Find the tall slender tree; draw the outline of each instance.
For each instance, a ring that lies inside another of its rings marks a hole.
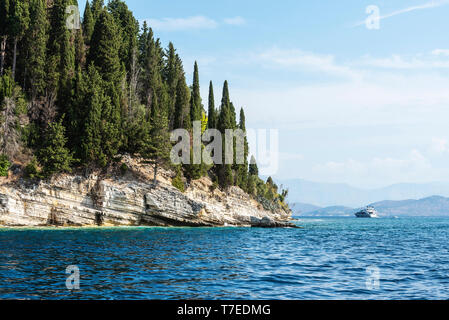
[[[91,7],[92,15],[94,20],[94,24],[95,24],[100,15],[100,14],[104,7],[104,0],[93,0],[92,3]]]
[[[153,184],[157,185],[157,180],[158,170],[161,165],[169,160],[170,152],[170,144],[168,126],[168,119],[166,111],[163,107],[158,104],[157,100],[155,100],[152,110],[151,123],[150,136],[141,153],[144,157],[148,159],[152,159],[154,165],[154,169]]]
[[[125,2],[121,0],[110,0],[107,6],[109,11],[113,16],[115,20],[119,30],[120,38],[121,36],[119,54],[121,59],[121,63],[123,63],[128,74],[130,74],[134,51],[137,47],[139,27],[138,21],[134,17],[132,13],[128,8]]]
[[[189,130],[191,129],[190,108],[190,93],[189,89],[186,84],[185,78],[181,77],[178,82],[177,86],[174,116],[174,129],[179,129],[183,128]]]
[[[89,49],[88,64],[93,63],[105,81],[118,84],[117,83],[121,81],[121,66],[119,54],[120,46],[119,30],[112,15],[103,9],[100,14],[96,23],[92,37],[90,51]]]
[[[83,30],[84,40],[86,45],[90,45],[90,43],[94,29],[95,22],[89,2],[90,1],[86,1],[85,10],[84,9],[83,20]]]
[[[17,49],[18,41],[24,36],[27,31],[29,24],[30,20],[29,13],[29,1],[25,0],[15,0],[10,2],[9,17],[8,21],[9,27],[8,27],[10,35],[13,39],[13,57],[12,74],[12,78],[15,79],[16,68],[17,54]]]
[[[210,81],[209,90],[208,110],[208,128],[211,129],[215,129],[217,126],[217,112],[215,106],[215,99],[214,94],[213,85],[212,81]]]
[[[244,162],[243,164],[239,164],[237,165],[236,184],[242,189],[246,191],[247,191],[248,181],[248,165],[249,147],[246,135],[246,123],[245,114],[243,108],[241,108],[240,113],[239,121],[239,125],[238,128],[242,130],[245,134],[244,141]]]
[[[27,54],[28,58],[26,62],[26,69],[27,71],[26,76],[29,80],[28,85],[30,89],[31,102],[32,104],[36,102],[37,98],[44,95],[46,86],[46,74],[45,69],[46,53],[46,49],[48,38],[47,32],[48,22],[46,15],[46,4],[44,0],[31,0],[30,14],[31,20],[30,29],[27,35],[26,44],[27,42]]]
[[[168,48],[165,53],[166,60],[165,62],[165,66],[163,70],[163,77],[165,82],[166,82],[169,99],[168,104],[169,102],[168,109],[170,129],[174,127],[174,121],[175,109],[177,90],[178,81],[180,81],[181,76],[184,76],[182,68],[179,57],[176,53],[173,43],[170,42]]]
[[[1,40],[0,45],[0,77],[3,75],[5,62],[6,51],[6,47],[9,34],[9,11],[10,9],[9,0],[0,0],[0,36]]]
[[[191,102],[191,119],[192,123],[195,121],[201,121],[202,117],[202,106],[200,90],[199,73],[198,65],[196,61],[195,60],[194,68],[194,72],[192,89]]]
[[[220,107],[220,111],[218,119],[218,130],[222,133],[223,137],[222,143],[224,152],[223,153],[223,164],[218,166],[218,175],[219,183],[222,188],[226,188],[233,185],[234,181],[232,169],[232,164],[226,164],[226,146],[225,133],[227,129],[233,129],[232,120],[228,82],[226,81],[224,82],[223,91],[222,102]]]

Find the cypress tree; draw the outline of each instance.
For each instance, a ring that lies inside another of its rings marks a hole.
[[[94,22],[94,26],[96,22],[100,15],[100,14],[104,7],[104,0],[93,0],[92,3],[91,9]]]
[[[249,166],[249,174],[252,176],[258,176],[259,174],[259,172],[256,160],[254,156],[252,156],[251,159]]]
[[[27,76],[29,80],[30,94],[33,104],[38,96],[43,96],[46,88],[46,74],[45,69],[46,53],[46,49],[48,38],[47,34],[48,22],[46,15],[46,6],[44,0],[33,0],[30,12],[31,22],[30,29],[27,34],[28,56],[29,56],[26,62]]]
[[[88,62],[89,65],[93,63],[105,81],[108,82],[117,84],[121,79],[121,67],[119,55],[120,43],[119,30],[112,16],[107,11],[103,9],[100,14],[96,23],[95,26],[91,41],[91,46],[89,51]]]
[[[0,0],[0,36],[1,40],[0,45],[0,77],[3,75],[5,63],[6,49],[7,41],[9,34],[9,11],[10,7],[9,0]]]
[[[148,42],[149,35],[149,31],[148,26],[146,21],[144,21],[143,24],[142,31],[138,37],[139,63],[142,69],[145,68],[145,64],[147,60],[148,48],[149,40]]]
[[[88,164],[94,162],[96,162],[102,166],[105,166],[107,162],[107,158],[102,149],[102,141],[101,118],[103,105],[110,102],[105,96],[103,88],[102,89],[103,83],[101,77],[93,65],[90,65],[88,72],[82,84],[82,88],[83,92],[80,92],[83,98],[82,102],[85,108],[85,117],[83,120],[85,126],[82,141],[82,154],[84,163]]]
[[[229,105],[230,110],[231,120],[231,129],[235,129],[237,128],[236,117],[236,111],[233,103],[231,101]]]
[[[174,129],[178,129],[183,128],[189,130],[192,128],[190,120],[190,103],[189,105],[190,98],[189,94],[190,94],[189,88],[187,87],[186,82],[184,77],[181,77],[177,84],[176,96],[174,118]]]
[[[246,123],[245,114],[243,108],[241,108],[240,113],[239,125],[238,128],[242,130],[245,134],[244,143],[244,164],[238,164],[237,167],[237,185],[242,189],[246,191],[247,191],[248,181],[248,164],[249,148],[247,139],[246,134]]]
[[[220,109],[227,108],[229,108],[230,102],[230,98],[229,91],[228,82],[227,79],[224,83],[223,88],[222,99]]]
[[[90,45],[90,43],[94,29],[94,20],[91,8],[89,2],[90,1],[86,1],[85,10],[84,9],[83,20],[83,30],[84,40],[86,45]]]
[[[119,32],[121,36],[120,45],[120,50],[119,54],[121,61],[125,66],[126,71],[129,73],[131,70],[131,66],[133,58],[134,51],[137,47],[137,40],[139,28],[139,24],[129,9],[125,2],[118,0],[111,0],[108,4],[108,10],[113,16],[119,29]]]
[[[91,47],[89,51],[88,63],[95,66],[104,81],[105,94],[107,95],[108,100],[103,103],[102,114],[102,124],[101,131],[105,138],[103,148],[103,152],[107,160],[111,159],[118,152],[122,139],[121,106],[123,105],[123,91],[120,89],[123,84],[124,77],[119,55],[120,45],[120,36],[119,29],[115,22],[114,17],[103,8],[95,25],[91,43]]]
[[[111,98],[108,94],[110,83],[104,81],[94,65],[89,65],[88,73],[85,77],[81,86],[83,103],[85,108],[85,127],[82,140],[82,154],[85,163],[95,162],[104,167],[116,154],[120,146],[120,137],[119,114]]]
[[[163,164],[169,160],[171,146],[169,138],[168,123],[168,118],[166,112],[163,107],[158,104],[156,99],[152,109],[151,123],[150,136],[141,153],[146,159],[152,159],[154,166],[154,174],[153,183],[156,184],[157,180],[158,168]]]
[[[210,81],[209,89],[208,112],[208,128],[211,129],[216,129],[217,125],[217,112],[215,106],[215,100],[212,81]]]
[[[46,103],[47,113],[54,116],[55,112],[55,105],[59,106],[59,112],[61,115],[67,112],[67,108],[70,106],[72,85],[72,80],[76,73],[75,68],[75,49],[72,44],[74,40],[74,33],[66,27],[66,23],[67,15],[66,10],[67,6],[74,3],[69,0],[55,0],[51,8],[49,20],[50,25],[49,30],[49,37],[47,49],[46,78],[47,89],[46,92]],[[53,121],[53,118],[44,119],[46,123]]]
[[[81,30],[76,30],[75,33],[75,70],[79,68],[77,67],[84,68],[86,57],[86,53],[85,42],[83,34]]]
[[[200,92],[199,75],[198,65],[196,61],[195,60],[194,68],[194,72],[192,89],[191,102],[191,119],[192,123],[195,121],[201,121],[202,117],[202,105]]]
[[[19,40],[24,36],[27,31],[30,22],[29,11],[29,2],[25,0],[15,0],[10,2],[9,16],[8,23],[8,28],[10,36],[12,36],[13,40],[13,56],[12,75],[13,81],[15,78],[16,69],[17,53],[17,45]]]
[[[170,128],[173,129],[175,119],[174,119],[177,90],[178,81],[180,81],[180,78],[185,76],[182,69],[182,64],[180,60],[172,43],[170,41],[168,48],[165,53],[166,60],[165,65],[163,72],[164,81],[166,82],[169,99],[168,103],[169,103],[168,109]]]
[[[218,177],[219,183],[222,188],[226,188],[232,185],[234,181],[232,169],[232,165],[225,163],[226,156],[225,152],[226,148],[225,139],[225,135],[226,129],[232,129],[232,118],[230,104],[228,82],[226,80],[224,83],[223,90],[222,103],[220,108],[220,112],[218,120],[218,130],[222,133],[223,137],[222,145],[223,147],[223,164],[218,166]]]

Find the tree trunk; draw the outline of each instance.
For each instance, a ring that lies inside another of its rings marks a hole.
[[[3,76],[4,69],[4,65],[6,52],[7,36],[3,36],[2,39],[0,47],[1,53],[0,71],[0,76]]]
[[[159,162],[155,161],[154,173],[153,184],[156,185],[157,185],[157,177],[158,167],[158,163]]]
[[[14,39],[14,43],[13,60],[12,77],[13,80],[15,80],[16,63],[17,53],[17,45],[18,39],[16,36]]]

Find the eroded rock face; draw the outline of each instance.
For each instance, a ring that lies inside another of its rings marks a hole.
[[[227,194],[220,191],[210,192],[211,181],[207,178],[194,182],[184,194],[167,183],[161,182],[157,186],[134,179],[121,178],[105,179],[92,174],[86,177],[79,175],[61,175],[48,182],[26,185],[24,181],[0,185],[0,226],[42,226],[46,225],[67,226],[135,226],[139,225],[156,226],[262,226],[262,224],[280,227],[289,227],[290,212],[273,212],[264,210],[262,206],[238,188],[231,188]]]

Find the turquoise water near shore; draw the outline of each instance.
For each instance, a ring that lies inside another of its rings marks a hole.
[[[304,229],[278,229],[216,228],[122,228],[58,229],[0,229],[0,299],[449,299],[449,218],[392,218],[370,219],[340,218],[304,218],[297,222]],[[80,290],[71,291],[66,288],[66,268],[70,265],[77,265],[80,271]]]

